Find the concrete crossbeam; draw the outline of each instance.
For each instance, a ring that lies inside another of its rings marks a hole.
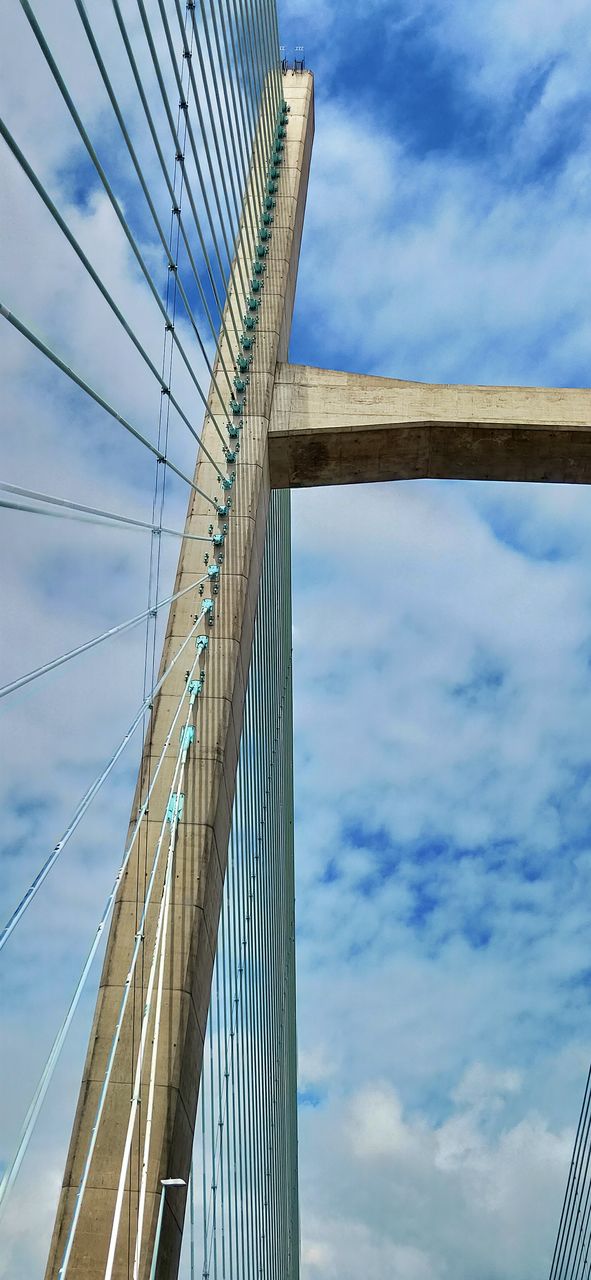
[[[520,388],[425,384],[287,364],[277,366],[269,435],[269,465],[271,486],[281,488],[426,478],[434,478],[591,483],[591,390],[585,389]]]

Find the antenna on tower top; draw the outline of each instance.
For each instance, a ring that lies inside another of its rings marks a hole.
[[[286,55],[286,46],[281,44],[280,52],[282,72],[285,76],[290,69],[292,74],[301,73],[305,70],[305,53],[303,44],[295,46],[295,56],[292,63]]]

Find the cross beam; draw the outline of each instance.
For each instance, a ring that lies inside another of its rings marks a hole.
[[[568,389],[440,385],[361,375],[297,365],[278,364],[276,375],[269,435],[269,459],[271,486],[279,488],[430,478],[591,483],[591,390]]]

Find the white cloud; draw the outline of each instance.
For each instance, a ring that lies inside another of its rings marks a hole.
[[[412,1142],[410,1133],[403,1121],[400,1101],[389,1085],[367,1087],[353,1099],[350,1110],[349,1121],[349,1138],[354,1154],[359,1157],[374,1158],[391,1155],[402,1156],[409,1153]]]
[[[318,1086],[323,1086],[335,1075],[336,1065],[329,1049],[326,1044],[318,1043],[309,1048],[304,1048],[300,1045],[298,1051],[298,1087],[304,1090]]]
[[[483,160],[450,160],[444,152],[418,158],[405,146],[395,142],[370,119],[351,110],[344,98],[341,104],[321,104],[299,297],[322,350],[322,360],[335,364],[344,352],[355,369],[434,381],[533,382],[566,385],[581,377],[590,333],[585,301],[590,285],[586,248],[589,208],[588,163],[576,154],[552,184],[498,183],[498,172]]]
[[[514,1274],[532,1277],[544,1273],[555,1198],[560,1192],[564,1164],[570,1152],[572,1132],[551,1132],[541,1117],[532,1112],[515,1125],[504,1125],[496,1136],[487,1131],[488,1106],[481,1096],[477,1109],[459,1101],[449,1118],[435,1127],[421,1113],[406,1118],[396,1092],[388,1083],[373,1082],[354,1096],[342,1117],[336,1103],[333,1114],[317,1122],[314,1137],[310,1121],[305,1122],[305,1139],[319,1152],[331,1132],[332,1152],[318,1171],[309,1163],[304,1184],[304,1224],[303,1257],[306,1275],[318,1280],[339,1275],[345,1280],[362,1272],[373,1280],[386,1273],[400,1280],[439,1280],[477,1275],[495,1280]],[[482,1066],[492,1091],[489,1102],[496,1114],[499,1099],[492,1073]],[[327,1171],[335,1182],[327,1185]],[[501,1075],[501,1093],[507,1084]]]

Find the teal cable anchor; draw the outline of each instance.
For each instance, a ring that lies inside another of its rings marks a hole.
[[[195,740],[195,728],[191,725],[186,725],[180,729],[180,745],[183,750],[188,750]]]
[[[184,793],[172,793],[169,799],[166,812],[165,819],[168,823],[172,824],[174,820],[179,821],[182,817],[184,809]]]

